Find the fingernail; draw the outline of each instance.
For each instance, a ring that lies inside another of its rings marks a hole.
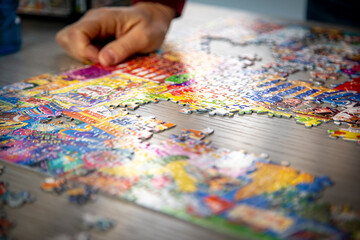
[[[98,63],[99,61],[97,57],[89,57],[88,60],[89,61],[92,63]]]
[[[93,63],[97,63],[98,61],[98,56],[99,50],[95,47],[91,45],[86,49],[87,60],[91,61]]]
[[[117,63],[117,58],[113,50],[109,49],[105,49],[103,53],[100,55],[100,59],[99,59],[101,64],[107,66],[111,66]]]

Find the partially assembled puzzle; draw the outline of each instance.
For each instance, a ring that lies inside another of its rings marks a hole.
[[[207,26],[169,40],[161,50],[150,55],[134,57],[126,62],[115,67],[89,66],[59,74],[45,74],[0,88],[0,159],[17,164],[25,165],[50,174],[59,179],[45,185],[59,189],[67,181],[99,190],[156,210],[227,234],[248,238],[271,239],[360,239],[360,215],[348,207],[331,205],[318,199],[322,191],[334,183],[327,177],[314,175],[268,159],[267,155],[256,155],[236,149],[218,148],[206,138],[213,133],[212,129],[179,129],[178,134],[159,144],[150,144],[147,140],[154,134],[175,127],[175,123],[168,123],[153,117],[146,117],[128,112],[148,103],[166,100],[185,106],[179,111],[184,114],[207,113],[211,115],[230,116],[257,113],[266,113],[270,116],[292,118],[308,127],[316,126],[323,123],[333,122],[346,127],[328,130],[329,136],[360,143],[360,34],[331,29],[291,25],[256,19],[241,19],[234,17]],[[272,59],[264,65],[259,54],[223,55],[216,53],[214,43],[229,44],[233,46],[268,47]],[[297,80],[289,77],[303,74],[303,78]]]

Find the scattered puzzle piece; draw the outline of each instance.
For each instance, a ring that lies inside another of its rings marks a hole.
[[[62,179],[46,178],[44,182],[42,183],[41,188],[43,190],[47,192],[54,192],[59,194],[66,190],[65,189],[67,188],[65,187],[66,183],[65,179]]]
[[[328,130],[328,134],[330,134],[329,136],[333,138],[342,138],[343,140],[350,141],[354,141],[360,144],[360,128],[359,126],[351,125],[348,129],[330,130]]]
[[[115,222],[113,220],[99,216],[94,215],[92,214],[87,213],[83,214],[81,219],[80,228],[84,229],[85,230],[92,230],[92,229],[100,231],[107,231],[114,227]]]
[[[304,124],[306,128],[307,127],[311,127],[320,125],[323,122],[315,118],[309,117],[302,117],[298,116],[296,117],[295,118],[297,123]]]
[[[0,239],[12,239],[9,235],[12,228],[13,228],[15,224],[7,218],[7,215],[5,209],[5,205],[6,205],[12,208],[18,208],[26,204],[32,203],[36,200],[35,199],[34,195],[28,192],[24,191],[15,192],[10,190],[10,184],[6,182],[2,181],[0,181]],[[4,166],[0,166],[1,172],[0,176],[2,174],[4,170]]]
[[[95,200],[96,196],[96,194],[95,196],[96,191],[95,189],[88,185],[84,185],[86,186],[82,186],[71,188],[67,190],[67,194],[71,203],[74,203],[80,205],[87,203],[88,201]]]

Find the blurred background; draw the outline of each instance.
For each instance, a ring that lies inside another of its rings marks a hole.
[[[359,14],[360,8],[357,0],[294,0],[292,1],[284,0],[199,0],[188,0],[189,2],[206,4],[245,11],[266,17],[273,17],[283,19],[300,21],[305,20],[311,20],[324,22],[346,26],[360,27],[360,16]],[[20,14],[65,17],[68,21],[72,21],[78,18],[89,9],[93,7],[109,6],[113,5],[120,6],[125,6],[130,4],[131,0],[19,0],[19,6],[18,13]]]
[[[217,6],[233,8],[268,16],[298,20],[304,20],[306,13],[306,0],[289,1],[287,0],[259,0],[255,1],[251,0],[189,0],[191,2],[209,4]],[[80,15],[90,8],[95,7],[114,5],[129,5],[132,0],[19,0],[19,6],[18,13],[22,14],[33,15],[53,16],[60,17],[66,17]]]
[[[80,16],[89,9],[95,7],[107,6],[114,5],[120,6],[125,5],[129,5],[132,0],[20,0],[19,2],[18,13],[22,15],[40,16],[44,16],[64,18],[74,17],[75,18]]]
[[[255,14],[265,15],[271,17],[283,18],[295,20],[304,20],[306,16],[306,12],[307,0],[298,0],[294,1],[284,0],[231,0],[188,0],[191,2],[208,4],[215,5],[223,7],[228,7],[233,9],[237,9],[251,12]]]

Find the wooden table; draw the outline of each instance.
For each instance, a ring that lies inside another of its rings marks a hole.
[[[329,138],[326,129],[339,127],[331,123],[308,129],[292,120],[278,118],[270,119],[265,115],[252,114],[232,118],[194,114],[190,115],[182,115],[178,111],[181,107],[169,102],[162,102],[157,105],[151,104],[142,107],[135,112],[144,115],[154,115],[159,119],[177,124],[176,128],[154,136],[150,142],[157,142],[167,138],[170,134],[177,133],[183,128],[202,129],[206,127],[212,127],[216,132],[210,139],[218,146],[233,149],[242,149],[254,153],[266,153],[270,154],[271,159],[278,162],[287,161],[297,169],[317,175],[328,175],[336,184],[325,192],[323,199],[342,204],[346,203],[358,207],[360,202],[360,171],[359,147],[357,144]],[[28,204],[19,209],[6,208],[8,218],[16,222],[16,226],[12,231],[10,235],[17,239],[41,239],[63,233],[71,234],[79,231],[76,224],[84,211],[115,219],[116,227],[107,233],[92,233],[93,239],[226,239],[231,238],[160,213],[155,212],[109,196],[100,195],[96,201],[79,207],[69,203],[65,196],[58,196],[42,192],[39,186],[46,176],[23,167],[1,162],[7,168],[1,179],[10,182],[11,190],[25,190],[34,193],[38,199],[32,204]],[[65,23],[30,19],[24,19],[23,24],[23,46],[20,52],[0,58],[0,77],[1,85],[8,84],[47,72],[52,73],[58,73],[73,67],[82,66],[82,64],[67,56],[54,41],[54,37],[57,31],[63,27]],[[175,34],[181,29],[197,26],[211,20],[240,12],[228,9],[215,7],[199,4],[189,3],[182,18],[174,21],[169,34]]]

